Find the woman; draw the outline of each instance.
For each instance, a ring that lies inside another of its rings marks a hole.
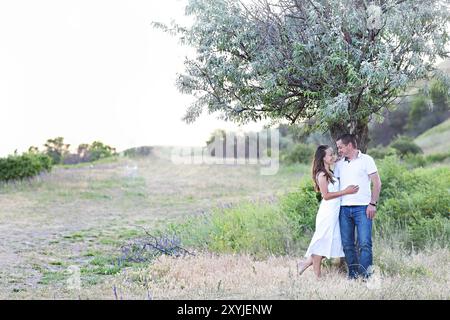
[[[316,229],[308,249],[305,255],[307,259],[299,264],[299,270],[300,276],[309,266],[313,265],[315,275],[319,278],[321,275],[321,262],[324,257],[331,258],[344,257],[341,241],[339,223],[340,199],[343,195],[357,193],[359,187],[354,185],[348,186],[345,190],[339,191],[339,182],[334,176],[331,167],[335,162],[336,158],[332,148],[326,145],[321,145],[316,149],[312,167],[312,176],[316,191],[321,192],[322,198],[316,218]]]

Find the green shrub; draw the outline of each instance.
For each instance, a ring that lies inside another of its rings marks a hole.
[[[95,161],[104,158],[110,157],[117,154],[115,148],[113,148],[98,141],[94,141],[91,145],[88,146],[87,150],[89,154],[89,161]]]
[[[277,204],[261,204],[245,203],[231,208],[214,210],[211,214],[188,218],[180,222],[170,224],[168,230],[179,236],[184,246],[204,249],[216,252],[241,253],[249,253],[259,256],[265,256],[269,254],[280,254],[304,252],[305,246],[310,240],[315,228],[315,220],[320,201],[320,194],[314,191],[313,183],[310,177],[303,177],[298,190],[284,195]],[[396,156],[389,156],[377,162],[382,182],[380,203],[374,225],[374,236],[393,241],[406,248],[420,248],[435,244],[448,245],[450,238],[450,199],[449,195],[450,185],[450,171],[448,167],[410,169],[407,164]]]
[[[399,158],[395,156],[389,156],[384,159],[377,162],[377,166],[379,171],[382,183],[381,198],[382,200],[395,197],[403,191],[410,191],[420,189],[419,183],[421,182],[417,176],[412,173],[404,164],[402,164]]]
[[[132,148],[128,149],[123,152],[124,154],[124,156],[133,157],[143,157],[151,155],[153,151],[153,147],[149,146],[140,146],[142,147]]]
[[[38,154],[36,155],[35,155],[39,161],[41,165],[41,171],[45,171],[50,172],[52,168],[52,159],[46,155],[44,154]]]
[[[408,167],[409,168],[413,168],[424,167],[430,164],[442,162],[445,160],[450,158],[450,153],[443,153],[433,154],[426,156],[425,156],[421,154],[412,154],[408,153],[402,159]]]
[[[378,164],[382,183],[382,188],[380,204],[376,220],[377,230],[385,235],[387,231],[394,232],[405,230],[408,236],[404,244],[408,246],[423,247],[436,241],[445,245],[450,239],[449,221],[450,203],[450,170],[446,168],[420,168],[411,170],[394,157],[389,157]]]
[[[423,167],[427,165],[427,158],[425,157],[421,154],[415,154],[407,153],[403,158],[404,163],[409,167],[407,168],[414,168]]]
[[[404,136],[400,136],[390,144],[390,147],[396,149],[399,156],[402,157],[406,155],[407,154],[419,154],[423,153],[422,149],[415,143],[411,137]]]
[[[448,153],[439,153],[433,154],[426,156],[426,159],[427,163],[432,163],[441,162],[445,160],[450,158],[450,152],[446,152]]]
[[[423,218],[419,220],[408,228],[408,234],[410,238],[408,243],[405,244],[419,248],[424,248],[429,244],[438,243],[442,245],[448,245],[450,242],[450,222],[448,218],[437,217],[430,218]]]
[[[292,150],[285,151],[282,156],[282,161],[284,161],[287,163],[303,163],[308,164],[312,162],[312,160],[315,150],[313,146],[306,144],[296,144],[292,149]]]
[[[388,156],[392,156],[397,154],[397,150],[391,147],[385,147],[379,146],[375,148],[368,149],[367,153],[375,159],[383,159]]]
[[[234,207],[220,210],[216,209],[210,215],[189,218],[180,223],[174,223],[169,225],[169,231],[178,235],[184,245],[202,248],[210,251],[224,253],[247,253],[259,256],[264,256],[274,254],[287,254],[292,246],[293,238],[293,232],[290,224],[287,218],[275,205],[244,203]]]
[[[367,154],[371,155],[374,159],[383,159],[390,156],[396,156],[397,154],[397,150],[391,147],[387,147],[379,146],[378,147],[369,149],[367,152]]]
[[[300,188],[298,191],[289,193],[282,198],[280,202],[280,207],[283,213],[286,214],[295,231],[295,238],[297,239],[306,234],[310,234],[314,231],[315,225],[315,219],[320,201],[320,193],[315,192],[313,183],[310,178],[306,178],[301,181]]]
[[[43,171],[50,171],[52,164],[52,159],[48,156],[43,154],[25,153],[21,155],[10,155],[6,158],[0,158],[0,181],[20,180],[32,177],[37,175]]]
[[[305,249],[301,246],[307,238],[308,244],[315,227],[315,219],[319,205],[318,196],[314,189],[311,179],[305,179],[301,182],[299,191],[293,192],[284,196],[278,205],[244,203],[234,207],[221,210],[216,209],[211,214],[188,218],[180,222],[170,224],[168,228],[169,233],[174,233],[181,238],[182,242],[185,246],[190,246],[217,252],[225,252],[232,253],[243,252],[263,256],[269,254],[284,254]]]

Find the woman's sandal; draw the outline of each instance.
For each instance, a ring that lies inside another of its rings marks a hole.
[[[308,264],[304,261],[302,261],[297,264],[298,274],[301,275],[303,274],[306,269],[312,265],[313,264]]]

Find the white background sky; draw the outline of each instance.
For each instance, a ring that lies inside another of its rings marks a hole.
[[[184,12],[184,0],[149,1],[141,0],[0,0],[0,157],[13,153],[16,148],[19,152],[26,151],[31,144],[42,149],[46,139],[62,136],[73,150],[81,143],[88,143],[99,140],[116,148],[120,151],[129,147],[144,145],[203,145],[214,128],[237,130],[237,125],[217,120],[215,115],[204,115],[194,124],[188,125],[181,121],[188,105],[193,101],[193,97],[179,93],[175,86],[176,72],[183,72],[184,57],[193,51],[179,45],[177,39],[150,26],[152,21],[169,22],[173,19],[182,22],[187,22]],[[240,128],[244,130],[259,130],[263,125],[254,123]]]

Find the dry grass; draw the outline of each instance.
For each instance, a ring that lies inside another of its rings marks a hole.
[[[128,269],[100,285],[84,289],[77,293],[81,299],[116,299],[112,288],[116,287],[117,299],[292,299],[449,299],[449,250],[437,249],[433,251],[398,257],[398,252],[386,251],[381,259],[393,259],[400,258],[400,263],[409,270],[422,270],[416,273],[412,271],[404,273],[390,272],[383,272],[376,266],[376,273],[368,283],[347,280],[345,274],[340,273],[333,266],[324,269],[322,278],[317,280],[310,268],[302,276],[298,276],[296,266],[299,258],[289,257],[273,257],[263,260],[257,260],[247,255],[217,255],[205,253],[193,257],[177,258],[162,256],[149,266],[139,269]]]

